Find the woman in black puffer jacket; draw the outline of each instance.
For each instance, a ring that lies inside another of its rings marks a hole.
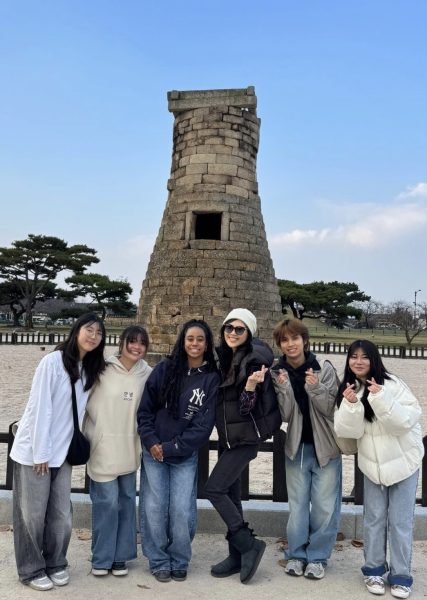
[[[239,308],[231,311],[224,320],[221,332],[221,343],[217,350],[222,381],[219,389],[216,413],[216,425],[219,437],[220,457],[210,476],[205,489],[205,494],[226,524],[228,529],[226,537],[229,543],[229,556],[211,568],[211,575],[218,577],[225,577],[240,572],[241,583],[247,583],[255,573],[265,549],[265,542],[255,539],[252,531],[244,521],[241,500],[241,473],[257,455],[260,442],[268,439],[281,424],[281,418],[275,393],[269,371],[273,361],[273,353],[267,344],[252,337],[257,327],[255,315],[246,309]]]

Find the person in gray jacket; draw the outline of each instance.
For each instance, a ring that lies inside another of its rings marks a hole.
[[[273,379],[283,420],[287,425],[285,449],[287,491],[289,503],[289,518],[287,528],[288,549],[285,553],[287,563],[285,570],[288,575],[319,579],[324,577],[326,565],[335,542],[339,521],[342,491],[342,464],[340,451],[335,441],[333,425],[334,406],[338,385],[335,369],[328,360],[320,364],[313,353],[309,352],[309,335],[307,327],[297,319],[286,319],[277,325],[274,331],[274,340],[284,354],[272,370]]]

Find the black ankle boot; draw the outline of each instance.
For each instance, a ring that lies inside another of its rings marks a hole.
[[[248,583],[255,573],[265,550],[266,545],[264,541],[256,539],[251,528],[250,530],[246,524],[241,528],[230,536],[230,544],[241,554],[241,562],[240,579],[242,583]]]
[[[229,550],[229,556],[222,561],[216,564],[211,567],[211,575],[215,577],[227,577],[240,572],[241,568],[241,558],[240,554],[233,546],[230,542],[231,533],[229,530],[225,538],[228,542]]]

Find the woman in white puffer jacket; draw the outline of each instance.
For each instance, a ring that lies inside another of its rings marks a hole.
[[[381,595],[385,593],[383,576],[387,571],[392,595],[399,598],[408,598],[413,581],[411,567],[413,519],[419,470],[424,453],[420,421],[421,411],[418,401],[403,381],[386,371],[376,346],[368,340],[359,340],[352,343],[348,351],[343,380],[339,388],[334,423],[336,433],[340,437],[357,439],[359,467],[364,475],[364,545],[365,563],[362,570],[368,591]],[[390,563],[386,562],[387,532],[389,537]]]

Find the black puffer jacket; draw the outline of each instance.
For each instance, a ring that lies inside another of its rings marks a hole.
[[[268,367],[272,365],[274,357],[271,348],[265,343],[255,338],[252,342],[252,349],[246,354],[245,349],[237,350],[233,357],[232,364],[228,374],[224,377],[219,389],[216,416],[216,426],[218,433],[220,445],[225,448],[231,448],[243,445],[257,444],[271,437],[273,432],[279,429],[282,421],[274,388],[269,371],[263,383],[256,387],[256,405],[248,415],[240,415],[240,397],[249,375],[253,372],[260,369],[262,365]]]

